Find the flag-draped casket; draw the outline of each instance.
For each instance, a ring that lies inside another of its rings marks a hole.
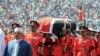
[[[39,29],[44,32],[48,32],[53,33],[59,38],[62,37],[61,30],[62,32],[62,28],[70,29],[70,30],[73,34],[75,29],[76,31],[76,24],[72,21],[68,19],[58,18],[54,18],[50,17],[48,18],[43,18],[39,21],[40,25]]]

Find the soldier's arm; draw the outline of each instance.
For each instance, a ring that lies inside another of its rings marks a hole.
[[[92,37],[91,41],[91,45],[90,50],[92,56],[96,56],[96,46],[95,41]]]
[[[73,52],[74,56],[77,56],[77,48],[78,48],[77,44],[77,40],[76,38],[74,44],[74,48]]]

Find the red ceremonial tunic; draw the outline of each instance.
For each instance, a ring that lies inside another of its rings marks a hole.
[[[43,40],[43,35],[39,33],[33,32],[35,33],[29,32],[31,33],[26,33],[24,39],[29,42],[32,47],[33,52],[33,56],[38,56],[38,51],[41,51],[39,49],[39,45],[42,44]]]
[[[60,40],[56,42],[58,43],[55,45],[54,44],[53,51],[53,56],[63,56],[64,55],[63,51],[63,47],[65,46],[63,46],[61,41]]]
[[[67,36],[66,34],[65,39],[64,43],[63,41],[64,45],[63,43],[65,49],[66,46],[66,50],[64,51],[66,51],[64,55],[65,56],[70,56],[74,54],[72,54],[73,52],[73,48],[72,41],[73,37],[71,40],[71,36]]]
[[[100,56],[100,38],[98,38],[97,41],[97,55]]]
[[[12,40],[15,39],[15,36],[12,32],[11,34],[6,35],[5,40],[6,46],[9,42],[10,41]]]
[[[91,47],[93,49],[95,47],[95,43],[93,39],[94,38],[85,37],[87,38],[81,37],[77,38],[76,38],[74,42],[74,56],[88,56],[93,55],[91,56],[96,56],[94,52],[91,51]]]

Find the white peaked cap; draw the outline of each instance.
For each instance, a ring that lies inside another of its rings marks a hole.
[[[20,32],[18,33],[23,33],[23,29],[18,27],[14,29],[14,32],[16,33]]]
[[[94,31],[96,30],[92,28],[88,28],[89,30]]]

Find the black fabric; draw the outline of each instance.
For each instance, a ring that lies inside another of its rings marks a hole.
[[[62,36],[61,31],[62,33],[62,29],[64,26],[64,22],[62,21],[55,21],[54,23],[52,32],[59,38],[63,37]]]
[[[59,38],[61,38],[63,36],[62,33],[62,29],[64,26],[64,21],[55,21],[53,25],[53,27],[52,32]],[[76,29],[76,24],[73,22],[68,21],[68,23],[66,23],[66,29],[70,29],[73,34],[74,34],[74,32]]]
[[[74,32],[76,29],[76,25],[73,21],[71,24],[71,31],[74,35],[76,33]]]

